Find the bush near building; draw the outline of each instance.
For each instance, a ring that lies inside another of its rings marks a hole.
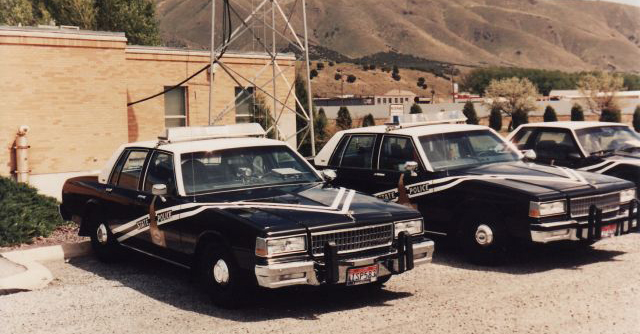
[[[636,132],[640,131],[640,105],[637,105],[634,111],[633,118],[633,126],[636,131]]]
[[[6,177],[0,177],[0,246],[8,246],[17,244],[30,242],[34,237],[44,236],[48,236],[56,227],[65,224],[58,212],[58,202],[53,198],[38,194],[36,189],[24,183],[18,183]]]
[[[616,108],[606,108],[602,110],[600,117],[600,121],[603,122],[614,122],[618,123],[621,122],[621,110]]]
[[[375,120],[372,114],[370,113],[363,118],[362,123],[362,127],[367,127],[376,125],[375,124]]]
[[[493,107],[490,112],[489,119],[489,127],[490,127],[496,131],[501,131],[502,125],[502,115],[501,110],[497,107]]]
[[[336,121],[336,125],[340,130],[344,130],[352,128],[352,119],[349,111],[347,107],[343,106],[339,108],[337,115]]]
[[[576,103],[573,106],[571,109],[571,121],[585,121],[583,109],[581,105]]]
[[[558,119],[554,108],[549,105],[545,108],[545,111],[543,115],[543,118],[544,122],[556,122]]]
[[[410,110],[410,114],[419,114],[423,113],[423,111],[421,107],[416,103],[415,103],[411,106]]]
[[[479,120],[476,113],[475,108],[472,102],[468,101],[464,105],[463,109],[463,113],[467,119],[466,122],[468,124],[475,124],[475,125],[479,124]]]

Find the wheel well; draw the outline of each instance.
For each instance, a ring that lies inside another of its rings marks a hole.
[[[200,235],[197,240],[195,249],[193,262],[196,267],[199,262],[199,258],[207,245],[212,243],[221,245],[225,246],[229,246],[227,242],[225,242],[224,238],[217,232],[210,231],[212,232],[206,232]]]
[[[478,201],[467,201],[462,203],[457,207],[456,212],[460,213],[455,217],[454,224],[451,231],[457,234],[461,233],[465,223],[470,217],[475,217],[479,216],[484,217],[490,216],[491,217],[501,217],[502,215],[501,210],[493,204],[485,203]]]
[[[94,214],[99,210],[99,206],[97,202],[93,200],[91,200],[86,203],[84,211],[81,220],[78,234],[81,236],[90,236],[90,230],[89,230],[92,217],[93,213]]]

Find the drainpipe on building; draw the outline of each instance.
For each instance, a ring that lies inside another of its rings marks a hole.
[[[15,142],[16,158],[16,169],[15,173],[18,182],[28,183],[30,170],[29,171],[28,150],[30,148],[26,135],[29,130],[29,126],[24,125],[19,128]]]

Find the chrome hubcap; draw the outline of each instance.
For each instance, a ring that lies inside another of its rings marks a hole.
[[[97,237],[98,242],[103,245],[107,243],[108,239],[108,235],[106,226],[104,224],[100,224],[97,229],[96,235]]]
[[[493,232],[491,228],[488,226],[483,224],[478,226],[476,231],[475,234],[475,239],[478,244],[482,246],[487,246],[493,243]]]
[[[230,276],[229,275],[229,271],[228,267],[226,263],[223,259],[219,259],[215,264],[213,268],[213,274],[215,281],[219,284],[227,284],[229,281]]]

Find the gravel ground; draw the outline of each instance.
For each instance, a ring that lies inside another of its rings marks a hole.
[[[90,258],[80,258],[67,263],[47,263],[56,278],[45,290],[0,296],[0,333],[264,333],[347,333],[562,333],[640,333],[640,233],[598,242],[593,249],[578,248],[572,245],[555,245],[514,253],[508,264],[497,268],[468,265],[454,252],[444,247],[438,248],[434,263],[393,278],[382,291],[360,288],[292,288],[270,291],[261,291],[254,295],[251,306],[240,310],[224,310],[214,307],[195,287],[187,271],[139,256],[133,256],[123,263],[107,265]]]

